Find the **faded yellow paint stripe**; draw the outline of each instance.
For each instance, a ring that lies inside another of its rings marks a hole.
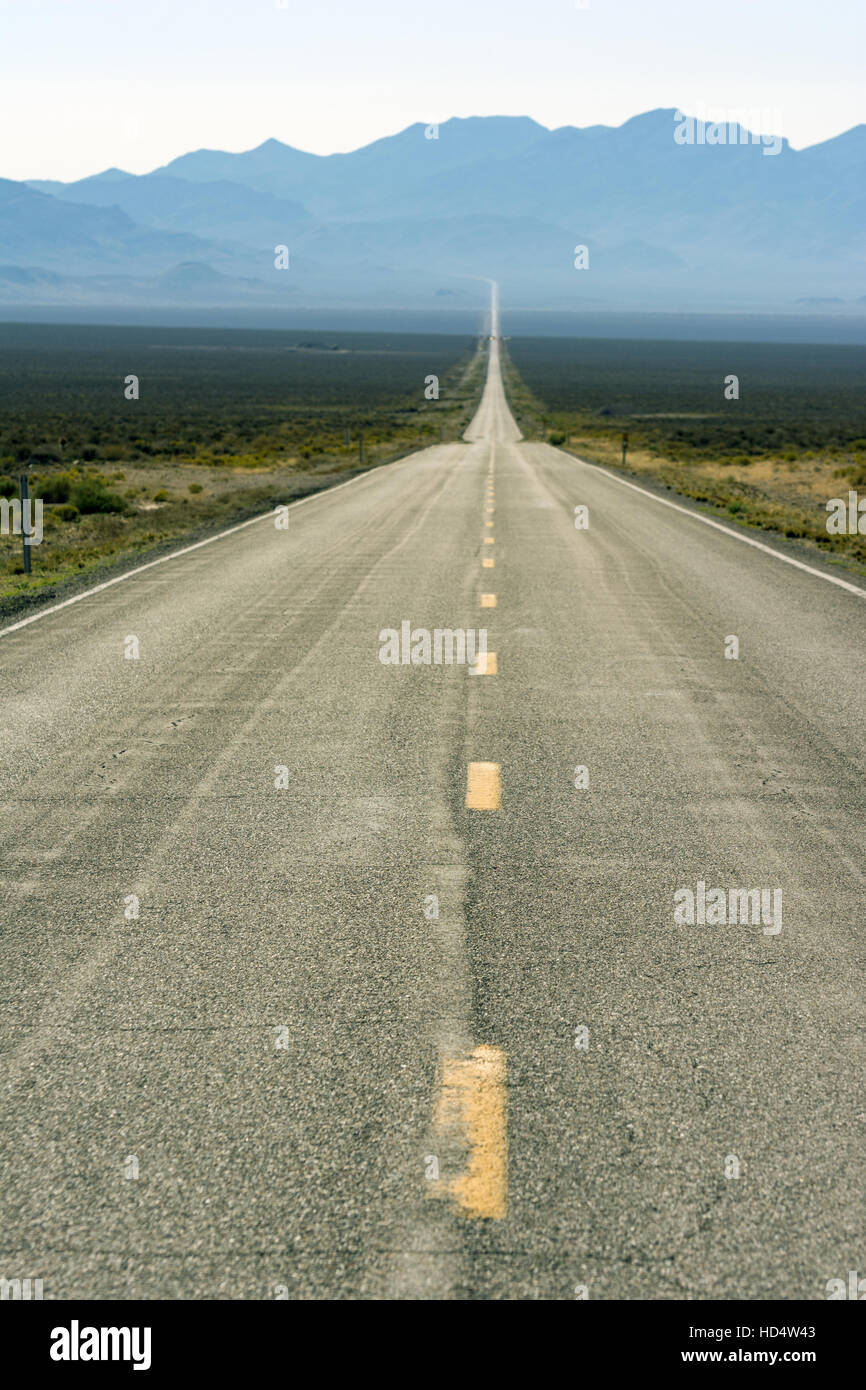
[[[493,521],[488,521],[485,523],[486,527],[493,527],[494,524]]]
[[[492,558],[483,558],[481,564],[482,562],[482,567],[489,568],[495,567],[495,560]]]
[[[505,1053],[498,1048],[481,1044],[466,1058],[445,1057],[441,1066],[436,1100],[435,1119],[436,1128],[442,1136],[458,1133],[468,1152],[465,1171],[445,1184],[461,1214],[469,1218],[503,1220],[507,1214],[508,1181],[507,1108],[507,1070]]]
[[[481,593],[481,608],[493,608],[497,607],[497,595],[492,593]]]
[[[494,544],[494,537],[484,537],[484,544]]]
[[[497,674],[497,656],[495,652],[488,651],[487,653],[478,653],[475,664],[469,667],[471,674],[482,675],[488,675]]]
[[[468,764],[466,802],[466,808],[471,809],[499,809],[501,805],[501,788],[500,765],[492,762],[472,762]]]

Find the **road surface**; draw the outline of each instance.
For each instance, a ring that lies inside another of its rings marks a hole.
[[[542,443],[522,443],[501,391],[495,300],[487,390],[466,442],[432,448],[290,509],[287,531],[265,518],[0,635],[3,937],[0,1277],[43,1278],[45,1298],[824,1299],[827,1281],[866,1268],[863,1150],[865,605],[862,594],[778,558]],[[781,932],[760,922],[696,925],[675,921],[675,893],[717,888],[782,890]],[[487,656],[476,664],[383,664],[381,633],[487,629]]]

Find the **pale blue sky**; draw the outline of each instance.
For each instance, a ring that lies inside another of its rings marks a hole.
[[[411,124],[477,114],[526,114],[547,125],[619,124],[640,111],[660,106],[763,110],[795,147],[816,143],[866,119],[862,70],[866,41],[866,2],[857,0],[741,0],[677,3],[672,0],[587,0],[509,0],[286,0],[165,0],[0,0],[0,176],[73,179],[114,164],[141,173],[195,147],[247,150],[271,136],[319,154],[351,149]]]

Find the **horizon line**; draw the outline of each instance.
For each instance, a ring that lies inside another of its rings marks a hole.
[[[189,150],[139,174],[113,165],[73,179],[44,179],[39,176],[7,180],[11,182],[28,184],[34,182],[77,183],[113,172],[128,177],[147,177],[165,170],[178,160],[201,154],[241,155],[254,153],[270,145],[277,145],[315,160],[345,157],[358,153],[384,141],[395,139],[418,127],[435,126],[439,128],[459,122],[496,120],[513,121],[529,121],[541,131],[552,135],[566,130],[584,132],[596,130],[613,131],[621,130],[633,122],[660,113],[680,113],[685,116],[690,115],[687,106],[652,107],[632,115],[618,125],[599,123],[581,126],[571,125],[548,126],[527,114],[518,115],[497,113],[477,114],[465,117],[451,116],[442,121],[415,120],[406,126],[349,149],[335,150],[322,154],[293,145],[275,136],[270,136],[255,145],[240,149],[203,146]],[[861,121],[813,144],[796,147],[784,136],[779,137],[791,152],[796,154],[828,144],[863,127],[866,121]],[[729,116],[714,123],[706,116],[693,116],[693,119],[719,125],[743,124],[732,119],[733,113],[754,113],[755,108],[739,105],[729,108]],[[779,131],[759,131],[743,126],[750,134],[779,135]]]

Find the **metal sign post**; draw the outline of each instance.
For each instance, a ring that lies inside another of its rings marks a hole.
[[[21,472],[20,477],[21,521],[24,572],[29,575],[31,571],[31,523],[29,503],[29,486],[26,472]]]

